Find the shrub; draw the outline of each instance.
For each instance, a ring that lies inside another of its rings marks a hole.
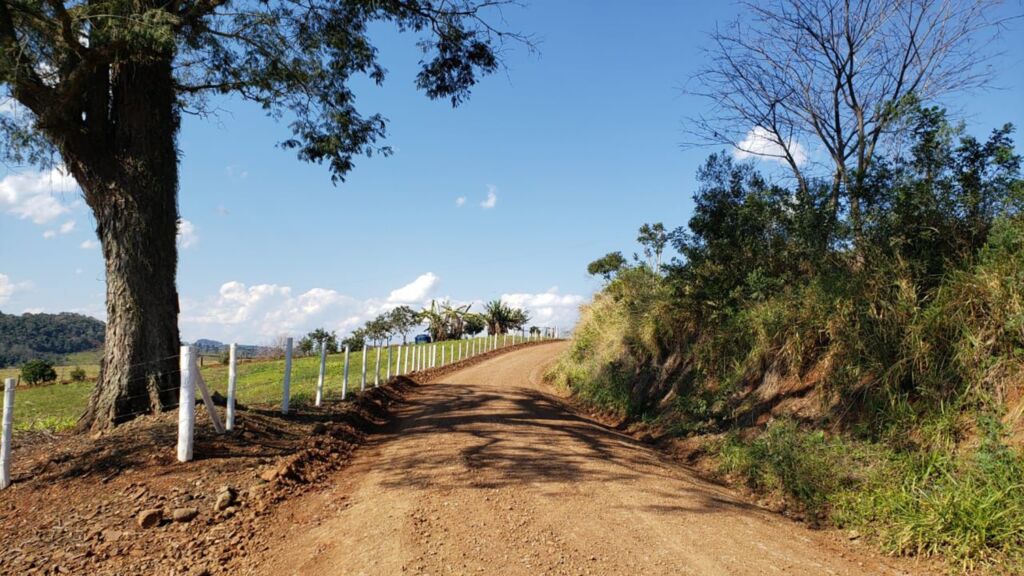
[[[84,369],[77,366],[69,372],[69,376],[72,382],[82,382],[86,380],[86,373]]]
[[[44,360],[32,360],[24,364],[21,369],[21,379],[30,385],[42,383],[54,382],[57,378],[57,374],[51,363]]]

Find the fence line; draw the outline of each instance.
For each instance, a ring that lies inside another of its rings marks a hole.
[[[559,334],[556,329],[543,333],[494,335],[422,344],[410,343],[364,346],[361,352],[361,368],[360,391],[365,391],[368,383],[368,356],[374,353],[373,386],[378,387],[383,373],[385,383],[399,376],[454,364],[507,346],[549,338]],[[225,417],[222,423],[198,362],[200,355],[194,347],[182,346],[179,354],[136,364],[132,367],[178,359],[178,369],[167,373],[181,382],[177,385],[177,405],[166,406],[178,410],[177,460],[187,462],[193,458],[196,417],[197,389],[217,434],[236,430],[236,404],[240,381],[243,385],[246,377],[240,373],[237,344],[231,343],[228,348]],[[286,416],[289,412],[294,382],[307,391],[312,387],[315,393],[314,406],[321,407],[327,398],[331,369],[328,362],[329,350],[321,345],[318,369],[314,374],[312,361],[299,364],[298,375],[294,374],[294,339],[288,336],[285,341],[284,365],[281,386],[280,412]],[[4,385],[2,431],[0,438],[0,490],[10,485],[11,452],[14,423],[14,400],[17,383],[16,378],[6,378]],[[351,348],[347,344],[342,352],[341,400],[348,400]],[[173,387],[166,387],[121,398],[130,400],[156,393],[162,398]],[[132,378],[131,383],[149,378]],[[245,367],[259,364],[245,362]],[[136,414],[151,412],[147,409]]]

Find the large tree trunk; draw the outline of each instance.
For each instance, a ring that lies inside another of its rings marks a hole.
[[[178,296],[176,289],[177,245],[177,161],[176,138],[179,122],[175,104],[170,57],[166,59],[120,64],[110,73],[108,135],[113,153],[106,159],[92,158],[91,164],[68,162],[79,181],[95,217],[106,269],[106,298],[107,320],[104,356],[99,378],[79,426],[100,431],[141,415],[175,408],[179,376]]]

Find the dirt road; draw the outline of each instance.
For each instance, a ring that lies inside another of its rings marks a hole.
[[[542,381],[540,376],[564,345],[558,343],[525,349],[491,359],[418,388],[401,409],[392,431],[375,437],[324,490],[296,498],[279,509],[280,535],[259,559],[257,573],[279,575],[499,574],[503,576],[550,574],[638,575],[897,574],[908,572],[906,566],[742,502],[727,490],[699,480],[648,447],[572,413]]]

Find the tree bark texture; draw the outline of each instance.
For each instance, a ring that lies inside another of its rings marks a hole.
[[[95,215],[106,271],[106,301],[107,319],[104,355],[98,380],[87,409],[79,423],[82,429],[103,430],[142,415],[175,408],[179,381],[178,297],[176,288],[178,211],[177,204],[178,183],[176,137],[179,125],[170,56],[114,65],[107,76],[109,89],[100,88],[91,95],[101,102],[90,102],[94,114],[108,117],[87,119],[93,137],[105,143],[106,158],[83,157],[92,151],[66,151],[65,157]]]

